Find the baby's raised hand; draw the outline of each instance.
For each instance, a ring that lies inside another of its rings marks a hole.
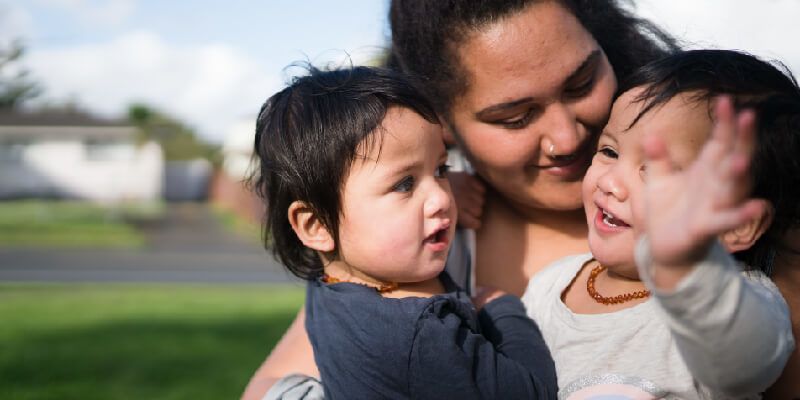
[[[735,113],[730,97],[722,97],[717,100],[715,107],[716,118],[711,135],[695,161],[685,170],[677,169],[671,159],[664,140],[656,134],[647,135],[642,142],[646,161],[645,196],[645,231],[649,240],[651,259],[655,265],[688,271],[690,267],[701,260],[717,236],[738,226],[757,216],[767,204],[761,200],[748,199],[751,188],[749,165],[754,149],[754,113],[750,111]]]

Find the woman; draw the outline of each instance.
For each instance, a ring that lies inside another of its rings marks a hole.
[[[505,1],[468,0],[446,2],[439,0],[393,0],[390,13],[393,53],[390,63],[423,79],[423,89],[434,103],[450,133],[489,188],[476,243],[476,283],[521,295],[530,277],[546,265],[566,255],[587,251],[585,218],[581,209],[580,184],[593,152],[593,142],[608,117],[618,78],[623,79],[630,71],[677,48],[672,40],[654,26],[629,14],[614,0],[527,0]],[[302,312],[251,381],[242,399],[259,399],[276,380],[293,372],[317,376],[312,351],[303,327]]]
[[[668,37],[649,24],[626,14],[615,1],[589,1],[539,1],[461,2],[453,6],[439,1],[394,1],[390,12],[395,60],[402,69],[422,77],[425,90],[444,119],[448,128],[478,174],[490,187],[482,226],[477,236],[477,282],[481,285],[497,287],[520,296],[530,277],[544,266],[564,255],[585,251],[586,226],[581,207],[580,182],[593,154],[593,139],[606,122],[616,87],[617,78],[624,78],[631,70],[676,48]]]
[[[781,244],[781,248],[775,255],[774,264],[775,268],[771,277],[787,301],[791,312],[793,333],[796,341],[800,340],[800,268],[796,268],[800,263],[800,228],[795,228],[790,230],[785,234]],[[797,378],[800,374],[800,346],[798,346],[793,353],[783,371],[782,375],[765,394],[764,399],[793,399],[800,398],[800,382]]]

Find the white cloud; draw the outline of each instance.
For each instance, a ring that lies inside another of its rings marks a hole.
[[[34,31],[34,25],[32,16],[23,8],[9,3],[0,2],[0,45],[5,45],[5,42],[14,39],[31,37]]]
[[[282,82],[270,76],[255,62],[235,49],[221,44],[208,44],[185,47],[171,46],[151,32],[139,31],[128,33],[108,42],[57,49],[32,50],[26,61],[35,78],[44,84],[46,98],[63,100],[75,98],[88,109],[106,115],[123,115],[129,104],[138,101],[153,105],[173,115],[196,128],[201,135],[215,141],[221,141],[227,127],[241,118],[255,115],[262,102],[281,86]]]
[[[31,48],[26,60],[35,78],[44,83],[47,98],[64,99],[75,98],[91,110],[107,114],[123,114],[129,102],[140,101],[155,105],[194,126],[205,136],[221,142],[223,134],[232,123],[243,117],[253,117],[264,99],[282,87],[287,78],[302,72],[294,69],[280,70],[291,61],[304,59],[301,49],[294,54],[274,53],[265,56],[263,47],[248,54],[227,44],[209,43],[175,46],[154,32],[141,30],[126,33],[109,40],[65,47]],[[800,0],[765,0],[757,2],[749,0],[638,0],[638,12],[664,26],[671,32],[694,43],[696,47],[738,48],[769,58],[784,60],[796,74],[800,74],[800,48],[791,41],[800,35],[800,25],[793,20],[800,12]],[[125,18],[138,6],[134,0],[35,0],[86,17],[103,15],[108,20]],[[0,13],[10,9],[0,21],[0,34],[11,29],[16,32],[31,32],[34,28],[31,18],[21,7],[7,6],[0,0]],[[380,52],[380,48],[350,43],[340,48],[349,50],[354,64],[361,64]],[[307,55],[315,65],[343,64],[347,53],[342,49]]]
[[[639,14],[650,19],[664,27],[669,32],[687,41],[690,47],[695,48],[706,47],[736,49],[743,50],[768,59],[777,59],[787,64],[796,75],[800,75],[800,48],[796,44],[796,38],[800,37],[800,24],[796,21],[800,13],[800,0],[764,0],[760,1],[742,0],[705,0],[701,1],[689,0],[639,0],[637,10]]]

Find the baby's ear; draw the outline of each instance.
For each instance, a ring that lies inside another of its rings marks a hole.
[[[728,252],[736,252],[746,250],[753,246],[758,239],[767,231],[773,221],[774,213],[774,208],[770,202],[766,200],[757,200],[764,203],[762,210],[757,216],[736,228],[720,235],[719,239]]]
[[[288,219],[295,233],[305,246],[314,250],[327,253],[334,250],[335,244],[332,236],[328,230],[313,210],[307,203],[300,201],[295,201],[289,206],[288,213]]]

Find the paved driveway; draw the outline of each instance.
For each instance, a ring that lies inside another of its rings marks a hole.
[[[235,235],[221,225],[205,204],[170,204],[164,219],[143,227],[148,239],[148,247],[142,250],[68,250],[46,249],[0,249],[0,281],[103,282],[206,282],[229,283],[273,283],[296,282],[258,243]]]

